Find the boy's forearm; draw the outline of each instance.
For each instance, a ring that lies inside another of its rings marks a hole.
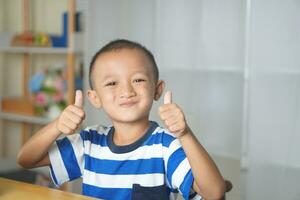
[[[26,168],[32,168],[37,167],[43,165],[49,165],[49,158],[44,158],[48,156],[48,153],[47,155],[49,149],[55,140],[59,137],[61,133],[57,130],[56,125],[56,120],[53,121],[41,129],[32,136],[23,146],[19,152],[18,157],[18,163],[22,166]]]
[[[49,165],[50,163],[48,153],[47,155],[49,149],[53,143],[62,133],[67,134],[73,134],[81,123],[85,117],[85,113],[82,107],[83,101],[83,96],[82,91],[77,90],[75,98],[75,104],[71,104],[65,108],[58,118],[44,127],[32,136],[25,144],[21,149],[18,155],[18,163],[26,168],[31,168],[41,166]]]
[[[225,183],[223,178],[215,164],[209,155],[204,148],[198,141],[190,129],[188,128],[187,132],[181,137],[179,139],[181,143],[191,166],[193,175],[195,180],[194,182],[194,186],[195,191],[201,195],[206,199],[220,199],[224,195],[225,191]]]

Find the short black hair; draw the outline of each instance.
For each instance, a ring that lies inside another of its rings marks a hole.
[[[117,39],[110,42],[104,46],[97,52],[95,54],[92,58],[89,69],[89,80],[90,88],[93,89],[92,77],[92,73],[94,68],[94,65],[96,61],[99,56],[105,53],[123,49],[136,49],[141,51],[149,60],[152,65],[153,69],[154,78],[155,82],[157,82],[159,78],[159,71],[154,57],[152,53],[144,46],[136,42],[124,39]]]

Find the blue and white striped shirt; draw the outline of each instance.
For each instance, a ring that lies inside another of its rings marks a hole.
[[[191,195],[192,185],[194,179],[192,174],[190,165],[179,141],[172,134],[161,128],[155,122],[151,122],[151,126],[147,131],[142,138],[132,144],[124,146],[116,146],[113,142],[114,127],[106,128],[102,126],[96,126],[91,128],[87,128],[78,134],[74,134],[58,140],[54,143],[49,151],[49,157],[51,162],[50,171],[52,179],[56,185],[82,177],[83,179],[83,194],[89,196],[106,199],[126,199],[143,198],[139,195],[159,195],[165,193],[166,199],[172,199],[178,191],[187,200],[196,194]],[[160,195],[158,199],[163,199]]]

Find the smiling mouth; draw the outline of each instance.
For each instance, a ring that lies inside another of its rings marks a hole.
[[[128,102],[124,102],[120,104],[121,107],[128,108],[133,106],[137,104],[138,103],[134,101],[130,101]]]

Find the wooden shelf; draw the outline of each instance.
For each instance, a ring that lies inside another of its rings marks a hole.
[[[41,54],[65,54],[69,52],[69,51],[71,51],[66,48],[60,48],[42,47],[0,47],[0,52],[11,53],[24,53]]]
[[[13,33],[9,32],[4,32],[0,33],[0,52],[7,53],[18,53],[23,54],[21,53],[38,54],[63,54],[72,53],[79,54],[83,52],[83,47],[82,43],[83,39],[83,33],[73,33],[73,42],[74,46],[73,48],[69,48],[49,47],[31,47],[23,46],[25,47],[19,46],[12,46],[11,47],[10,42],[13,36]]]
[[[41,125],[45,125],[52,121],[53,120],[43,117],[38,117],[22,115],[9,113],[4,112],[0,112],[0,118],[6,120],[14,121],[19,122],[23,122],[32,124]]]
[[[45,125],[53,120],[50,119],[45,117],[37,116],[36,116],[34,111],[34,107],[32,103],[26,99],[22,98],[16,98],[10,97],[12,98],[4,98],[0,99],[1,104],[0,111],[0,119],[8,120],[13,121],[32,124]]]

